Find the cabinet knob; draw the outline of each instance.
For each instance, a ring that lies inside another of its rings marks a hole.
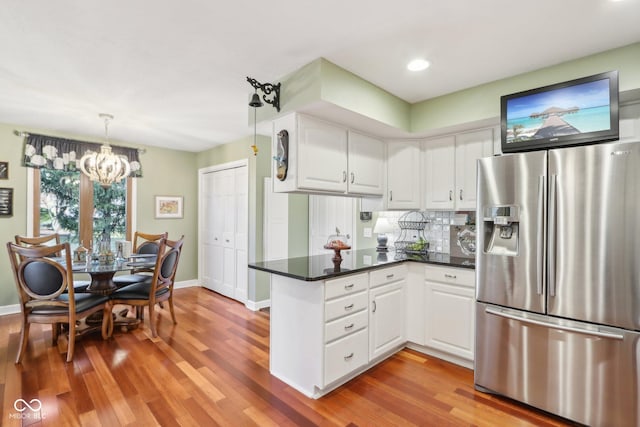
[[[349,311],[349,310],[353,309],[354,305],[353,302],[352,304],[345,306],[344,309],[345,311]]]
[[[463,191],[461,188],[459,194],[459,198],[462,202],[463,198]]]
[[[349,290],[353,288],[354,286],[354,285],[352,282],[351,284],[345,285],[344,288],[345,290]]]
[[[390,190],[389,193],[390,197],[389,198],[390,201],[393,201],[392,190]]]
[[[387,275],[386,276],[387,279],[392,279],[394,276],[394,274],[389,274]]]
[[[452,201],[453,199],[453,192],[451,189],[449,192],[449,200]]]
[[[354,323],[349,324],[351,325],[346,325],[344,326],[344,330],[347,331],[351,329],[355,326]]]
[[[353,351],[352,353],[348,354],[350,355],[344,356],[344,360],[347,361],[351,360],[353,358],[354,354]]]
[[[457,277],[456,275],[446,274],[444,274],[445,278],[454,279],[458,278]]]
[[[351,177],[351,181],[350,181],[353,185],[355,177],[355,176],[353,172],[350,173]]]
[[[374,312],[375,314],[377,307],[377,305],[375,300],[372,301],[373,307],[372,312]]]
[[[347,175],[346,171],[341,172],[343,173],[343,182],[346,182],[347,176]]]

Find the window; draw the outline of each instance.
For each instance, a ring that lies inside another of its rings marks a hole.
[[[59,233],[62,241],[68,241],[74,249],[81,243],[86,247],[94,247],[98,237],[103,230],[107,230],[113,240],[131,240],[131,200],[132,188],[131,179],[124,180],[104,189],[98,184],[91,181],[83,174],[76,170],[69,171],[50,169],[34,170],[34,202],[33,229],[36,235]]]

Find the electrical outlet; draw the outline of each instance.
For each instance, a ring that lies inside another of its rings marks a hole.
[[[362,230],[364,230],[364,236],[365,238],[369,238],[372,237],[372,228],[370,227],[366,227]]]

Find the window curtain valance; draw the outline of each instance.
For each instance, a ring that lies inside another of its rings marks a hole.
[[[30,134],[26,136],[24,144],[24,152],[22,165],[28,167],[72,171],[80,170],[79,161],[85,153],[90,151],[99,152],[102,144],[81,141],[36,134]],[[139,153],[138,149],[110,145],[112,149],[113,153],[123,156],[128,160],[131,168],[130,177],[142,177],[142,169],[139,157]]]

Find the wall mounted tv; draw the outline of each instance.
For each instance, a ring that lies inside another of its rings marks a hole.
[[[608,72],[512,94],[501,97],[501,144],[503,153],[534,150],[574,145],[591,144],[618,139],[619,133],[618,100],[618,71]]]

